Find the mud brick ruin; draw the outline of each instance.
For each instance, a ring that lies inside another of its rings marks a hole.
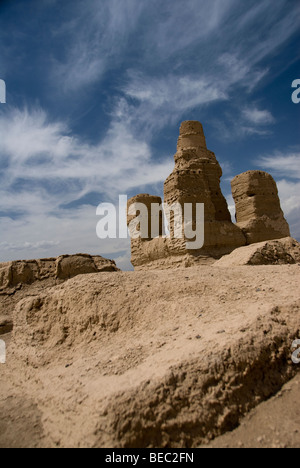
[[[209,264],[240,247],[267,240],[279,239],[290,236],[290,231],[281,209],[276,183],[270,175],[261,171],[249,171],[235,177],[232,182],[232,191],[236,206],[236,225],[232,221],[226,200],[221,191],[220,182],[222,175],[222,170],[213,152],[207,149],[205,137],[201,123],[197,121],[186,121],[181,124],[175,158],[175,168],[165,182],[164,187],[164,202],[171,206],[175,203],[179,203],[184,213],[184,203],[203,203],[205,208],[204,227],[204,246],[200,249],[187,250],[186,237],[174,238],[174,220],[171,216],[170,233],[169,237],[163,236],[161,219],[157,238],[151,238],[151,224],[156,214],[152,213],[152,204],[162,204],[161,198],[147,194],[140,194],[128,200],[128,208],[135,203],[143,203],[148,209],[148,234],[143,238],[131,239],[132,263],[135,269],[168,268],[179,266],[191,266],[195,264]],[[128,224],[132,219],[132,215],[128,215]],[[196,219],[191,221],[195,225]]]

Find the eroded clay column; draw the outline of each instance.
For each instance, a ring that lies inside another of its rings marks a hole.
[[[206,143],[205,137],[202,125],[199,121],[186,121],[181,124],[180,129],[180,133],[177,144],[177,151],[188,148],[195,148],[200,147],[207,148]]]
[[[157,235],[162,235],[163,228],[162,217],[162,211],[157,211],[157,205],[161,206],[162,202],[161,198],[157,196],[153,196],[148,194],[140,194],[128,200],[127,207],[127,225],[129,226],[130,222],[134,220],[138,215],[141,220],[141,223],[137,227],[137,229],[141,234],[140,240],[151,240],[152,238],[151,234],[153,225],[157,226]],[[137,208],[139,204],[145,205],[145,212],[134,208],[134,214],[129,214],[129,208],[134,204]],[[145,225],[143,222],[145,216]],[[146,229],[143,229],[143,226],[146,226]],[[153,205],[156,205],[155,210]]]
[[[275,181],[271,175],[262,171],[255,170],[248,171],[237,176],[231,181],[232,189],[232,193],[236,207],[236,218],[238,225],[243,231],[247,239],[248,244],[269,240],[282,238],[290,236],[290,230],[280,205],[277,186]]]

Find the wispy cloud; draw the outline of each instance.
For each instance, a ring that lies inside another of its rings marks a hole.
[[[64,92],[72,92],[95,82],[103,77],[107,71],[113,68],[123,60],[131,35],[137,26],[140,14],[143,9],[142,2],[135,0],[125,0],[121,2],[117,0],[106,0],[99,2],[88,0],[83,3],[79,2],[72,2],[72,17],[64,22],[54,30],[53,36],[56,41],[63,41],[64,49],[59,58],[56,55],[52,56],[52,67],[51,80],[62,85]]]
[[[12,97],[10,82],[7,90],[19,107],[0,109],[0,226],[2,249],[7,257],[15,255],[26,256],[27,251],[58,253],[81,250],[116,254],[124,264],[128,255],[128,242],[118,241],[100,243],[95,234],[96,221],[94,201],[99,193],[99,201],[114,201],[119,193],[150,190],[161,191],[163,181],[173,169],[172,157],[157,149],[157,137],[167,128],[176,129],[180,119],[195,115],[204,121],[209,114],[210,123],[218,129],[215,136],[223,140],[247,139],[251,135],[268,137],[277,118],[264,102],[252,96],[270,76],[271,59],[297,31],[300,18],[300,10],[296,3],[278,0],[271,5],[269,0],[242,2],[238,0],[192,0],[171,2],[130,0],[77,1],[65,0],[58,10],[55,0],[44,2],[29,0],[25,6],[11,7],[12,25],[19,14],[18,23],[13,34],[0,17],[0,72],[10,77],[17,90]],[[298,185],[299,154],[291,152],[284,155],[277,154],[261,158],[262,166],[277,174],[284,200],[294,213],[298,206],[284,181],[290,177]],[[35,7],[35,15],[23,21],[28,2]],[[27,102],[27,91],[38,105],[23,108],[19,101]],[[92,105],[95,110],[92,119],[88,113]],[[95,129],[92,138],[89,132],[90,126]],[[208,111],[213,105],[215,110],[211,116]],[[82,117],[72,114],[79,109]],[[95,137],[99,128],[100,137]]]
[[[1,131],[0,150],[1,158],[6,164],[4,185],[7,189],[17,181],[31,181],[33,190],[38,186],[34,183],[41,183],[41,189],[46,190],[45,179],[49,183],[48,191],[55,194],[56,185],[63,181],[64,189],[59,195],[64,203],[76,194],[80,197],[84,196],[87,192],[97,190],[105,193],[110,197],[115,196],[120,190],[127,191],[137,186],[159,183],[167,173],[171,166],[168,161],[157,163],[151,160],[151,151],[147,143],[134,137],[124,121],[120,120],[113,120],[103,140],[94,145],[83,142],[79,137],[71,136],[66,124],[61,122],[52,122],[48,118],[46,112],[40,109],[26,110],[11,109],[10,113],[0,114],[0,125]]]
[[[291,150],[285,153],[277,151],[270,155],[261,156],[258,160],[258,164],[263,167],[273,172],[276,176],[286,177],[294,179],[300,179],[300,152]]]
[[[280,48],[297,30],[297,17],[300,13],[296,8],[287,9],[285,0],[278,0],[271,10],[269,1],[263,1],[258,5],[251,1],[246,10],[238,0],[210,0],[188,0],[182,8],[182,2],[162,3],[157,0],[149,2],[141,2],[137,0],[105,0],[99,3],[89,0],[83,4],[79,2],[72,2],[72,17],[59,24],[52,33],[53,41],[63,44],[58,53],[52,53],[50,74],[51,84],[55,83],[57,93],[76,92],[106,78],[108,73],[115,72],[119,73],[119,80],[115,80],[115,87],[144,100],[148,96],[153,96],[152,90],[157,86],[157,93],[154,104],[160,101],[163,90],[174,89],[173,101],[189,99],[194,87],[195,106],[203,104],[198,88],[204,87],[204,95],[215,100],[214,93],[227,96],[229,89],[232,93],[236,85],[247,88],[250,93],[266,75],[269,69],[261,63],[264,58]],[[187,97],[185,89],[190,84],[191,90]],[[129,75],[129,81],[125,88],[123,82]],[[181,81],[176,87],[175,80]],[[141,86],[144,78],[146,82]]]
[[[59,242],[55,241],[38,241],[34,243],[30,242],[18,243],[5,242],[7,241],[3,242],[0,242],[0,249],[6,251],[15,251],[42,250],[50,248],[59,245]]]
[[[245,109],[241,112],[246,120],[255,125],[267,125],[275,123],[275,119],[272,115],[270,111],[266,110],[261,110],[255,107]]]
[[[125,94],[142,102],[150,102],[154,109],[159,109],[168,104],[168,109],[183,113],[186,109],[218,100],[226,99],[227,97],[223,90],[211,85],[211,79],[200,79],[196,77],[188,76],[169,75],[158,79],[157,78],[149,79],[141,74],[136,75],[132,72],[129,83],[124,89]]]
[[[26,110],[11,109],[9,113],[0,113],[0,157],[3,168],[0,191],[0,220],[1,238],[5,252],[9,247],[20,255],[20,244],[18,240],[21,231],[24,242],[23,255],[28,250],[32,250],[32,245],[36,245],[38,251],[58,251],[57,245],[60,249],[78,251],[83,249],[86,243],[90,250],[105,253],[119,252],[128,249],[128,242],[115,240],[102,243],[96,237],[96,205],[103,201],[118,201],[118,194],[126,194],[135,188],[145,189],[145,187],[160,184],[172,170],[172,160],[162,158],[161,162],[154,161],[149,146],[132,135],[124,122],[115,120],[111,125],[105,137],[95,145],[87,144],[77,137],[72,137],[65,123],[51,121],[44,110],[38,109]],[[73,208],[62,208],[91,192],[99,193],[99,198],[97,203],[74,204]],[[54,243],[39,243],[41,239],[51,239]]]
[[[204,107],[214,102],[223,101],[227,99],[226,91],[216,86],[212,86],[212,81],[209,77],[183,76],[172,74],[168,76],[158,78],[148,77],[142,74],[130,71],[128,82],[123,88],[126,99],[134,99],[134,103],[127,103],[123,108],[132,126],[144,132],[145,137],[153,135],[157,130],[176,123],[181,118],[184,113],[193,109]]]
[[[244,140],[249,137],[258,136],[263,138],[267,137],[271,135],[273,131],[269,126],[259,124],[256,122],[251,121],[243,115],[243,113],[236,109],[236,115],[226,112],[223,118],[215,117],[211,120],[211,125],[215,128],[216,132],[216,136],[220,141],[231,142],[235,141]]]

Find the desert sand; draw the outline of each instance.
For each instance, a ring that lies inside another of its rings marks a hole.
[[[1,389],[0,396],[0,447],[235,447],[300,447],[299,375],[300,365],[292,364],[292,341],[300,337],[299,309],[300,305],[300,264],[255,266],[199,266],[186,269],[126,272],[113,271],[80,275],[59,284],[38,290],[27,287],[26,293],[13,307],[13,331],[0,335],[7,345],[7,363],[0,366]]]

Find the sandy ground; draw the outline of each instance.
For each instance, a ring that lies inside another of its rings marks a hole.
[[[299,403],[300,389],[300,376],[298,375],[289,382],[272,398],[267,401],[260,404],[245,417],[241,422],[240,426],[235,430],[217,438],[206,447],[211,448],[300,448],[300,408]]]
[[[219,446],[300,447],[299,394],[299,367],[291,362],[291,343],[300,336],[300,265],[222,268],[201,267],[170,271],[103,273],[80,276],[42,292],[30,293],[15,306],[13,332],[0,336],[7,343],[7,363],[0,366],[0,447],[180,447]]]

